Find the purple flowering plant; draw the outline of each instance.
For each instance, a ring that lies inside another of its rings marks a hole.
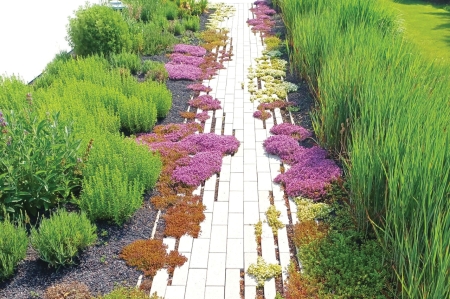
[[[183,44],[178,44],[174,46],[174,48],[173,52],[180,53],[188,54],[193,56],[197,56],[200,57],[205,55],[207,51],[206,50],[206,49],[200,46],[196,46]]]
[[[194,91],[200,92],[204,92],[208,93],[213,90],[212,89],[212,88],[208,86],[206,86],[200,83],[194,83],[196,84],[191,84],[186,87]]]
[[[169,75],[169,78],[173,80],[184,80],[182,79],[195,81],[200,79],[201,78],[203,74],[202,70],[198,67],[193,65],[185,64],[175,64],[168,62],[170,63],[165,64],[165,67]]]
[[[191,106],[202,109],[203,110],[216,110],[221,109],[221,103],[218,99],[214,99],[212,96],[208,95],[202,95],[198,97],[193,99],[188,102]]]
[[[258,119],[263,120],[269,119],[272,115],[271,113],[263,110],[258,110],[253,113],[253,117]]]
[[[179,53],[172,53],[170,56],[170,63],[175,64],[186,64],[193,65],[198,67],[199,66],[205,62],[205,58],[201,57],[186,55]]]
[[[210,118],[210,116],[209,116],[207,111],[202,111],[204,112],[198,113],[196,115],[196,119],[200,121],[200,122],[204,122]]]
[[[312,133],[306,129],[300,126],[291,124],[289,123],[283,123],[274,126],[270,129],[270,133],[274,134],[275,135],[285,135],[293,137],[294,139],[302,141],[312,136]]]
[[[191,157],[186,157],[178,160],[177,163],[178,165],[173,172],[172,177],[175,181],[178,181],[185,184],[189,186],[199,186],[204,181],[210,177],[215,173],[221,172],[220,171],[222,163],[222,153],[217,151],[209,151],[205,152],[200,152]]]

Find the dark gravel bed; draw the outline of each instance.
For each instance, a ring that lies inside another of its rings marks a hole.
[[[121,227],[102,222],[96,223],[98,230],[98,240],[96,244],[81,253],[75,265],[58,269],[48,268],[47,264],[39,260],[37,253],[30,246],[25,260],[20,263],[15,274],[11,279],[0,284],[0,298],[13,299],[41,298],[46,288],[54,284],[72,281],[78,281],[86,284],[93,294],[110,292],[117,283],[126,286],[135,286],[141,272],[127,266],[118,256],[122,248],[132,242],[139,239],[146,239],[150,237],[157,212],[151,206],[149,202],[150,194],[147,194],[143,206]]]

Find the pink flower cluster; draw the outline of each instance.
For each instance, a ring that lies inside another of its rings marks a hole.
[[[253,113],[253,117],[261,120],[265,120],[270,118],[272,116],[270,112],[258,110]]]
[[[203,110],[216,110],[221,109],[221,102],[218,100],[209,95],[202,95],[198,97],[193,99],[188,102],[191,106],[202,109]]]
[[[299,145],[297,140],[287,135],[272,136],[265,140],[263,145],[265,149],[269,154],[273,154],[278,156],[286,163],[292,165],[290,169],[284,173],[277,176],[274,180],[275,183],[284,183],[286,192],[289,196],[302,196],[314,199],[319,199],[325,194],[326,188],[332,181],[341,176],[341,171],[334,161],[326,158],[326,151],[316,146],[310,148],[306,148]]]
[[[168,141],[169,142],[175,142],[179,141],[184,138],[195,133],[199,131],[199,125],[195,123],[185,123],[181,124],[175,124],[155,126],[154,131],[160,134],[153,133],[143,134],[137,136],[137,141],[143,141],[149,143],[157,141],[161,141],[160,135],[164,135],[164,142]]]
[[[207,51],[206,50],[206,49],[200,46],[196,46],[183,44],[178,44],[174,46],[174,48],[173,52],[180,53],[188,54],[193,56],[197,56],[200,57],[205,55]]]
[[[272,21],[270,16],[276,14],[276,11],[272,9],[268,6],[266,2],[262,1],[256,1],[255,3],[256,7],[249,9],[255,14],[256,18],[251,20],[247,20],[247,22],[251,27],[252,25],[252,31],[260,31],[264,33],[266,33],[270,32],[275,23]]]
[[[222,135],[217,135],[213,133],[205,133],[203,134],[194,134],[187,137],[183,139],[183,143],[182,147],[186,150],[191,154],[202,152],[208,152],[215,151],[219,152],[223,155],[227,155],[236,153],[239,147],[240,143],[234,136]]]
[[[208,111],[204,111],[200,113],[197,113],[196,115],[196,119],[200,121],[200,122],[204,122],[210,118],[210,117],[207,112]]]
[[[199,186],[204,181],[210,177],[215,173],[221,172],[220,171],[222,163],[222,153],[214,151],[212,152],[200,152],[191,157],[186,157],[178,160],[177,163],[178,165],[173,172],[172,177],[175,181],[178,181],[190,186]]]
[[[194,91],[201,92],[209,92],[213,89],[200,83],[195,83],[197,84],[191,84],[186,87]]]
[[[164,65],[169,75],[169,78],[173,80],[184,80],[182,79],[195,81],[201,79],[203,74],[202,70],[198,67],[193,65],[183,64],[174,64],[170,62]]]
[[[295,139],[298,140],[302,141],[312,136],[312,133],[300,126],[295,125],[288,123],[283,123],[274,126],[270,129],[270,133],[274,134],[275,135],[285,135],[290,136]]]
[[[171,63],[174,64],[186,64],[196,66],[198,67],[205,62],[205,59],[201,57],[185,55],[180,53],[172,53],[170,56]]]

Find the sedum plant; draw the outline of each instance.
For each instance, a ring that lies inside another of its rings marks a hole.
[[[279,219],[281,212],[277,210],[275,206],[274,205],[270,205],[270,206],[266,212],[265,213],[267,220],[268,223],[272,230],[274,236],[277,236],[278,232],[278,230],[284,227],[285,226]]]
[[[25,258],[26,252],[28,245],[28,239],[26,231],[24,227],[20,223],[17,227],[7,219],[0,223],[0,281],[8,278],[13,275],[15,268],[19,261]]]
[[[258,287],[263,287],[266,280],[281,275],[282,269],[281,265],[275,264],[267,264],[262,257],[258,257],[257,259],[257,263],[256,264],[252,264],[248,267],[247,272],[248,274],[253,276],[257,279],[257,283]]]
[[[95,225],[91,224],[85,213],[71,213],[60,209],[53,213],[50,218],[42,220],[38,229],[34,227],[31,231],[31,243],[34,249],[38,252],[40,259],[48,263],[50,267],[56,267],[74,264],[74,257],[82,250],[95,243],[97,238]]]

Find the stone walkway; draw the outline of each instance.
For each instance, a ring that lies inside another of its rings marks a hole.
[[[229,29],[233,42],[233,54],[232,61],[224,63],[225,69],[220,71],[218,76],[203,83],[210,86],[213,90],[210,94],[221,101],[223,109],[215,112],[216,123],[215,128],[216,134],[220,134],[224,121],[224,135],[234,135],[241,143],[239,150],[234,156],[228,156],[224,158],[221,172],[218,178],[217,202],[215,198],[217,175],[206,181],[203,192],[203,203],[207,208],[205,212],[206,219],[201,226],[201,235],[195,239],[189,236],[182,237],[180,241],[178,251],[187,257],[188,261],[182,267],[175,270],[171,285],[167,286],[168,275],[166,270],[160,270],[154,278],[151,291],[167,299],[240,299],[241,271],[246,271],[249,265],[257,261],[257,246],[254,233],[254,224],[266,219],[265,213],[270,206],[269,191],[273,192],[275,207],[282,212],[280,219],[284,224],[290,224],[282,191],[279,186],[272,183],[273,178],[280,172],[280,162],[278,158],[267,156],[262,146],[263,141],[270,135],[269,130],[275,124],[273,119],[267,120],[265,130],[262,121],[252,117],[258,103],[250,103],[250,93],[242,89],[241,82],[247,83],[248,67],[255,64],[254,59],[261,56],[263,48],[259,34],[253,34],[245,21],[254,18],[249,10],[253,1],[242,0],[237,3],[225,3],[236,8],[235,15],[226,21],[225,27]],[[278,263],[274,243],[274,237],[268,223],[263,223],[263,232],[261,245],[263,259],[269,263]],[[290,262],[290,254],[286,227],[278,232],[278,242],[280,263],[284,270]],[[245,298],[254,299],[256,294],[256,281],[245,274],[244,280],[245,288]],[[264,292],[267,299],[276,297],[275,279],[265,282]],[[163,240],[171,251],[175,246],[175,239],[167,238]],[[279,109],[275,114],[277,123],[283,123]],[[209,133],[211,126],[211,119],[206,122],[204,131]],[[295,213],[295,204],[291,203],[292,213]],[[283,270],[283,279],[286,274]]]

